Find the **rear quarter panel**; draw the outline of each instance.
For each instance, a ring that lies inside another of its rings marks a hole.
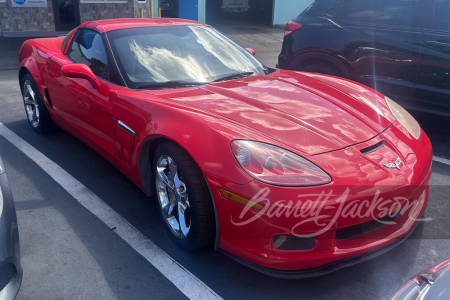
[[[38,86],[41,95],[45,96],[45,82],[43,74],[48,72],[47,71],[50,60],[53,56],[62,55],[61,48],[62,37],[55,38],[35,39],[25,41],[19,53],[19,80],[22,78],[26,71],[30,73]]]

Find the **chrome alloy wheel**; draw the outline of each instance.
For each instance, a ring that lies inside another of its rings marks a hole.
[[[24,103],[28,118],[30,122],[33,127],[37,127],[39,124],[39,109],[38,104],[36,99],[36,95],[32,88],[31,83],[28,79],[24,82],[23,91]]]
[[[174,160],[170,157],[166,155],[162,155],[158,160],[156,166],[156,184],[159,202],[160,203],[163,217],[174,235],[179,238],[183,239],[188,235],[191,226],[190,207],[186,186],[179,176],[177,166]]]

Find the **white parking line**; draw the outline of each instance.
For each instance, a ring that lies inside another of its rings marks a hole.
[[[0,135],[14,145],[32,160],[48,174],[82,205],[97,217],[110,228],[115,228],[115,232],[125,241],[157,269],[179,289],[183,293],[190,299],[223,299],[213,291],[205,284],[173,259],[160,248],[147,238],[119,215],[97,196],[80,182],[73,177],[58,165],[44,155],[2,124],[0,122]]]
[[[450,160],[448,159],[442,158],[437,156],[433,156],[433,160],[439,162],[449,165],[450,165]]]

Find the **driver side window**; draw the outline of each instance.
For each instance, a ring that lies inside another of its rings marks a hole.
[[[80,29],[77,33],[72,44],[68,55],[74,62],[79,63],[85,64],[91,68],[92,72],[97,76],[106,79],[108,79],[107,55],[103,44],[101,35],[94,31],[86,29]]]

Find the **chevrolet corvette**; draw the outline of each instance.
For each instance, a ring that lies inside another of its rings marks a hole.
[[[191,250],[209,245],[251,268],[272,276],[296,278],[321,275],[365,260],[385,252],[403,241],[419,222],[427,202],[431,172],[432,150],[430,141],[414,118],[395,102],[376,91],[349,80],[325,75],[268,68],[257,60],[252,49],[244,49],[212,27],[195,21],[159,18],[104,20],[84,23],[64,37],[26,40],[19,53],[19,81],[27,117],[34,131],[43,134],[58,126],[87,144],[120,170],[148,196],[156,201],[169,236],[181,248]]]

